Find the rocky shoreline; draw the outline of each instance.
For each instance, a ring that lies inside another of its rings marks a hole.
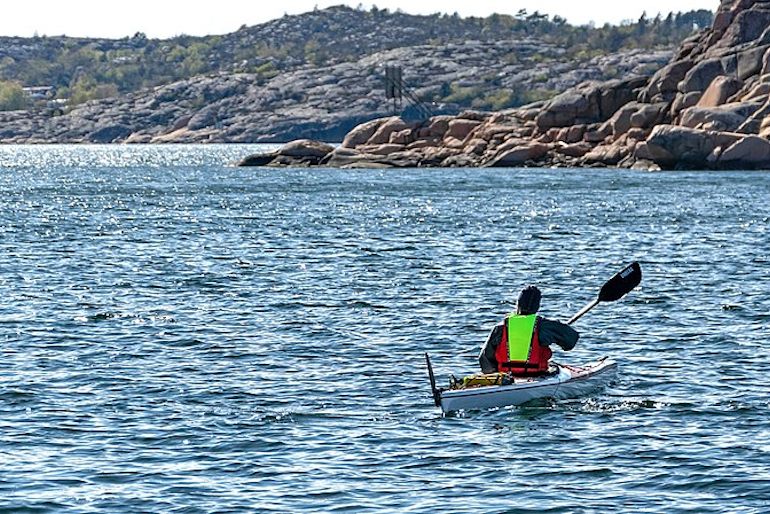
[[[403,167],[506,167],[521,166],[616,167],[654,169],[770,169],[770,0],[722,0],[713,27],[685,40],[670,62],[651,76],[634,76],[621,80],[583,82],[550,100],[496,113],[466,111],[456,116],[437,116],[423,122],[409,122],[394,116],[363,123],[347,134],[341,146],[335,147],[315,141],[298,140],[272,153],[247,157],[239,165],[250,166]]]

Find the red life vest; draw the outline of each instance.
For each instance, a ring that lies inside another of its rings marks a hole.
[[[512,353],[509,348],[508,327],[508,317],[503,324],[503,332],[501,341],[497,348],[495,356],[498,366],[498,372],[509,372],[517,376],[535,376],[543,374],[547,372],[549,367],[549,361],[552,356],[552,352],[549,347],[539,345],[539,318],[536,320],[532,334],[527,361],[510,361],[508,356]]]

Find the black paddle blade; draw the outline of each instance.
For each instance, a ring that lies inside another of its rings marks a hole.
[[[435,377],[430,358],[426,351],[425,356],[429,377],[434,402],[437,407],[441,407],[441,393],[436,386],[436,382]]]
[[[602,288],[598,298],[600,302],[612,302],[620,299],[640,284],[642,277],[642,272],[639,262],[634,262],[609,280]]]

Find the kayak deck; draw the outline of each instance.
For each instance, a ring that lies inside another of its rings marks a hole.
[[[429,358],[426,353],[426,357],[434,400],[437,406],[445,413],[463,410],[480,410],[499,407],[520,405],[533,400],[545,398],[564,399],[575,398],[589,394],[604,386],[614,378],[618,363],[606,357],[595,362],[582,366],[574,366],[555,364],[556,369],[555,373],[540,377],[514,377],[511,384],[503,385],[484,386],[453,390],[437,388],[435,384],[435,378]]]

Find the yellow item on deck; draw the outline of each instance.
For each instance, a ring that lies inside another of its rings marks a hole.
[[[513,381],[510,375],[506,373],[491,373],[489,374],[478,374],[465,377],[460,380],[451,380],[450,389],[455,390],[467,389],[490,386],[510,385]]]

